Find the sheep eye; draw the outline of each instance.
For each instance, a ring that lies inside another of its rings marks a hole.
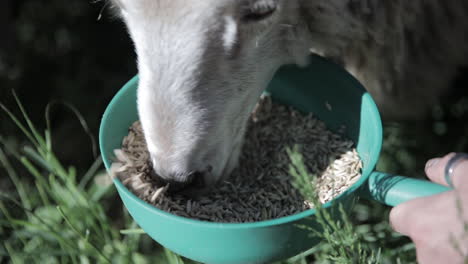
[[[277,6],[276,1],[270,0],[266,0],[262,1],[259,1],[252,6],[246,10],[245,14],[242,19],[246,22],[255,22],[263,20],[268,18],[274,14],[277,8]]]

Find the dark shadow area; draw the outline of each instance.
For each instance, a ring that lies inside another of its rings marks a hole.
[[[95,3],[77,0],[67,1],[54,0],[50,1],[5,0],[0,2],[0,30],[2,37],[0,44],[0,101],[19,115],[10,90],[15,90],[30,115],[31,120],[42,130],[45,126],[44,113],[47,103],[53,100],[66,101],[76,107],[87,122],[92,132],[96,137],[101,116],[110,99],[121,87],[128,80],[136,73],[135,58],[131,41],[127,35],[124,25],[117,19],[112,18],[108,9],[102,10],[103,2]],[[51,119],[55,151],[65,164],[72,164],[80,170],[87,168],[93,161],[91,145],[78,120],[74,115],[60,107],[56,107],[51,113]],[[21,144],[23,138],[16,127],[1,113],[0,130],[8,139]],[[103,11],[103,17],[98,20],[101,11]]]

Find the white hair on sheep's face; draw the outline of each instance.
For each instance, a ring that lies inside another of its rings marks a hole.
[[[186,1],[182,0],[116,0],[134,43],[138,57],[139,80],[138,95],[138,109],[155,174],[170,182],[189,182],[194,177],[203,177],[205,184],[211,185],[230,173],[236,165],[241,148],[248,117],[261,93],[279,66],[286,63],[305,64],[309,51],[305,40],[296,39],[297,33],[290,25],[296,23],[291,13],[285,10],[294,6],[283,0],[245,0],[239,1],[221,0]]]

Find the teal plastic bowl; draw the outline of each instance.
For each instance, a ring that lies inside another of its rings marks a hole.
[[[348,210],[356,197],[363,196],[393,206],[408,200],[445,191],[449,188],[425,181],[373,171],[378,160],[382,144],[382,126],[378,110],[372,98],[357,80],[340,67],[320,57],[313,56],[307,69],[290,66],[280,69],[267,88],[267,92],[278,102],[290,105],[303,112],[312,112],[322,120],[333,130],[345,125],[348,137],[356,142],[358,152],[363,162],[362,177],[343,194],[323,206],[333,214],[332,204],[342,203]],[[156,241],[165,247],[185,257],[205,263],[216,264],[267,263],[295,256],[320,242],[300,226],[304,225],[320,230],[320,226],[315,221],[313,209],[293,215],[272,220],[250,223],[235,224],[206,222],[177,216],[158,209],[140,199],[128,190],[118,179],[114,179],[114,183],[123,202],[131,215],[144,231]],[[105,165],[108,170],[112,161],[114,149],[120,148],[123,137],[127,135],[129,126],[138,119],[136,103],[136,91],[138,84],[138,77],[134,77],[114,97],[105,111],[100,128],[100,148]]]

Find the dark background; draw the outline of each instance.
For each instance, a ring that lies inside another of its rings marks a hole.
[[[46,105],[53,100],[59,100],[69,102],[77,108],[88,123],[92,132],[96,137],[101,115],[112,96],[122,85],[136,73],[135,58],[131,41],[127,35],[124,25],[117,19],[112,17],[108,9],[104,10],[102,18],[97,20],[105,3],[82,0],[0,0],[0,101],[19,114],[13,100],[12,90],[16,91],[34,123],[39,127],[45,127],[44,110]],[[54,147],[57,154],[65,164],[73,164],[79,167],[85,167],[94,159],[89,139],[83,131],[77,119],[66,108],[58,106],[52,112],[52,120]],[[1,112],[0,117],[0,133],[12,140],[21,138],[13,124]]]

